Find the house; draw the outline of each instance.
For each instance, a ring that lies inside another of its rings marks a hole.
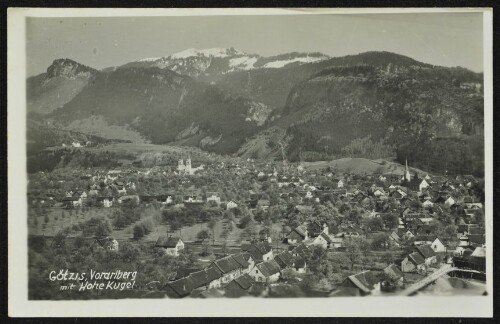
[[[399,247],[401,243],[401,238],[397,233],[393,231],[389,236],[389,240],[391,245],[394,246]]]
[[[344,187],[344,183],[341,178],[337,183],[337,188],[343,188]]]
[[[380,292],[380,282],[372,271],[367,270],[360,273],[347,277],[341,284],[343,287],[356,288],[359,290],[360,295],[376,294]]]
[[[307,247],[305,244],[301,244],[295,247],[291,247],[291,254],[295,257],[301,257],[305,259],[306,259],[310,256],[311,252]]]
[[[183,278],[178,280],[170,282],[166,284],[164,290],[165,290],[168,297],[173,298],[183,298],[189,295],[193,290],[193,284],[190,280],[189,278]]]
[[[308,224],[308,226],[307,231],[310,237],[315,237],[321,234],[322,233],[329,234],[329,230],[328,225],[326,222],[322,223],[318,221],[313,221]]]
[[[469,234],[467,235],[468,241],[470,246],[475,247],[485,247],[485,235],[483,234]]]
[[[257,201],[257,207],[263,210],[264,211],[268,211],[270,205],[269,200],[265,199],[261,199]]]
[[[425,259],[418,252],[414,252],[410,254],[401,262],[401,270],[404,272],[411,272],[415,271],[418,272],[422,272],[426,270],[426,268]]]
[[[437,237],[436,237],[434,241],[430,243],[430,244],[432,248],[435,253],[446,252],[447,250],[447,249],[443,242]]]
[[[204,270],[196,271],[191,273],[186,277],[190,280],[193,289],[204,288],[206,289],[219,288],[221,287],[221,281],[222,273],[217,267],[210,266],[203,269]]]
[[[430,244],[424,244],[426,245],[417,246],[415,249],[424,259],[426,265],[431,265],[437,263],[437,260],[436,255]]]
[[[259,263],[252,269],[252,270],[249,274],[253,279],[254,281],[259,282],[263,282],[270,283],[275,282],[279,279],[280,275],[281,268],[275,260],[271,260]]]
[[[435,205],[434,204],[433,202],[429,200],[425,200],[422,204],[423,207],[426,208],[431,208]]]
[[[97,238],[96,236],[94,243],[95,244],[100,247],[107,250],[112,251],[118,251],[119,247],[119,244],[117,240],[113,238],[109,237],[101,238]]]
[[[310,244],[311,245],[317,246],[321,246],[323,249],[327,249],[330,248],[331,244],[333,243],[331,239],[327,234],[323,233],[320,234],[320,235],[314,238]]]
[[[104,208],[107,208],[112,207],[113,203],[113,197],[98,197],[97,200],[97,202],[101,203]]]
[[[249,253],[242,253],[238,254],[233,254],[231,255],[234,260],[240,265],[241,269],[241,273],[247,273],[252,269],[254,265],[254,261]]]
[[[332,241],[330,246],[332,247],[330,248],[336,249],[340,248],[344,246],[344,240],[343,236],[339,237],[332,237],[331,239]]]
[[[399,284],[402,284],[403,282],[403,274],[399,267],[394,264],[390,264],[392,265],[387,266],[383,271],[391,280]]]
[[[299,255],[300,256],[296,256],[294,261],[293,268],[297,273],[301,274],[306,272],[307,267],[307,263],[305,258]]]
[[[273,251],[271,245],[267,242],[255,242],[257,243],[246,244],[242,244],[241,248],[243,252],[244,251],[249,253],[254,261],[255,262],[257,263],[263,261],[268,261],[273,259]]]
[[[309,238],[308,231],[306,227],[302,225],[298,226],[290,232],[287,236],[287,242],[290,244],[295,244],[300,243]]]
[[[240,297],[248,295],[248,292],[254,284],[254,280],[248,274],[244,274],[229,282],[225,287],[225,296],[228,297]]]
[[[81,197],[78,197],[74,196],[72,197],[67,197],[63,198],[62,203],[63,207],[68,208],[81,207],[82,205],[82,201]]]
[[[183,242],[180,238],[176,237],[162,235],[162,236],[158,237],[157,241],[156,242],[155,247],[163,248],[168,255],[174,256],[178,256],[179,254],[184,248],[185,247]]]
[[[229,201],[226,205],[226,209],[228,210],[238,207],[238,203],[237,205],[234,201]]]
[[[229,282],[242,274],[243,265],[239,264],[231,255],[219,259],[212,262],[212,266],[217,267],[220,271],[222,275],[221,280],[221,284],[223,285]]]
[[[294,258],[290,252],[286,251],[276,255],[274,259],[278,264],[282,270],[286,268],[293,268],[294,264]]]
[[[432,244],[436,237],[435,235],[419,235],[417,236],[416,236],[414,241],[413,243],[415,246],[428,245]]]
[[[456,200],[451,196],[450,196],[444,201],[444,205],[449,208],[450,207],[456,203]]]
[[[221,202],[221,198],[215,193],[210,193],[207,197],[206,199],[207,203],[213,202],[214,203],[218,206],[219,206]]]

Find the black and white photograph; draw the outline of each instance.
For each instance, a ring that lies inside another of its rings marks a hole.
[[[20,26],[16,39],[9,33],[9,104],[9,210],[9,264],[9,274],[27,285],[18,292],[26,306],[49,300],[55,313],[65,301],[110,305],[137,299],[143,305],[178,305],[185,302],[195,312],[207,305],[236,305],[236,301],[277,303],[284,309],[322,305],[331,317],[336,315],[334,306],[375,301],[379,313],[404,315],[402,308],[424,302],[463,305],[452,314],[492,315],[492,116],[491,10],[485,9],[437,10],[318,10],[257,9],[156,11],[97,9],[20,9],[9,11],[9,26]],[[422,315],[447,310],[416,308]],[[257,308],[254,315],[267,315]],[[41,312],[50,317],[50,308]]]

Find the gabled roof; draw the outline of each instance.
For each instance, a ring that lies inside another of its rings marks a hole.
[[[171,289],[175,294],[176,295],[170,297],[184,297],[190,294],[193,289],[193,283],[187,278],[183,278],[178,280],[167,283],[166,287],[172,288]]]
[[[292,267],[294,263],[294,257],[287,251],[285,251],[275,256],[275,260],[282,269],[288,267]]]
[[[410,254],[409,253],[408,258],[409,260],[416,265],[424,264],[425,262],[425,260],[421,254],[417,252],[414,252]]]
[[[485,235],[481,234],[469,234],[468,237],[468,239],[470,243],[481,244],[485,244]]]
[[[416,251],[426,259],[432,257],[436,255],[434,251],[429,244],[425,244],[425,245],[418,246],[416,247]]]
[[[242,267],[244,268],[248,267],[249,263],[243,254],[243,253],[239,254],[232,255],[233,259]]]
[[[324,240],[325,238],[326,242],[331,243],[332,243],[332,242],[331,238],[325,233],[323,232],[318,236],[321,236]]]
[[[241,289],[247,290],[251,288],[254,282],[252,278],[247,274],[244,274],[233,280],[234,283],[238,285]]]
[[[305,244],[301,244],[292,249],[292,254],[297,254],[303,257],[307,257],[309,256],[311,252],[309,250],[306,246]]]
[[[374,273],[369,270],[353,275],[349,276],[346,280],[350,280],[354,285],[364,292],[367,293],[371,292],[375,287],[374,287],[379,281],[374,274]]]
[[[224,274],[228,273],[237,269],[241,268],[241,265],[237,262],[231,256],[227,256],[225,257],[214,261],[213,264],[218,267],[219,270]]]
[[[383,270],[390,278],[394,280],[398,280],[403,277],[403,274],[401,270],[395,264],[391,264]]]
[[[299,235],[300,237],[305,238],[306,234],[305,234],[307,230],[305,226],[301,225],[299,225],[291,231],[288,235],[292,235],[290,234],[295,233]]]
[[[268,260],[270,261],[262,262],[256,265],[257,267],[260,271],[265,277],[268,277],[280,272],[280,267],[276,261],[274,260]]]
[[[176,237],[170,237],[172,236],[167,237],[166,235],[162,235],[158,237],[158,238],[155,245],[156,247],[171,248],[175,248],[180,240],[180,238]]]
[[[222,275],[221,271],[216,267],[211,266],[202,270],[190,273],[188,277],[187,278],[191,281],[193,285],[193,289],[208,285],[211,282],[220,278]]]

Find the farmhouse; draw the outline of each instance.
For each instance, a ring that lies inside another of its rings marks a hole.
[[[168,255],[174,256],[178,256],[180,252],[184,249],[184,244],[182,240],[180,239],[181,238],[162,235],[158,238],[156,242],[155,247],[163,248]]]

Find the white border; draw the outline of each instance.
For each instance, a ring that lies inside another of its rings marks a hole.
[[[131,316],[164,317],[233,316],[237,317],[260,316],[309,317],[342,316],[365,317],[425,317],[431,316],[464,317],[493,317],[493,158],[493,29],[491,8],[377,8],[329,9],[309,8],[287,9],[115,9],[8,8],[8,131],[8,181],[9,185],[8,206],[8,249],[9,255],[8,276],[8,315],[15,317],[74,317]],[[100,17],[149,16],[192,16],[334,14],[423,13],[450,12],[483,12],[484,52],[485,154],[485,214],[487,226],[487,297],[423,297],[319,298],[267,299],[252,298],[207,300],[185,299],[181,300],[163,299],[68,301],[27,301],[27,225],[25,216],[27,212],[26,199],[26,120],[25,17]]]

